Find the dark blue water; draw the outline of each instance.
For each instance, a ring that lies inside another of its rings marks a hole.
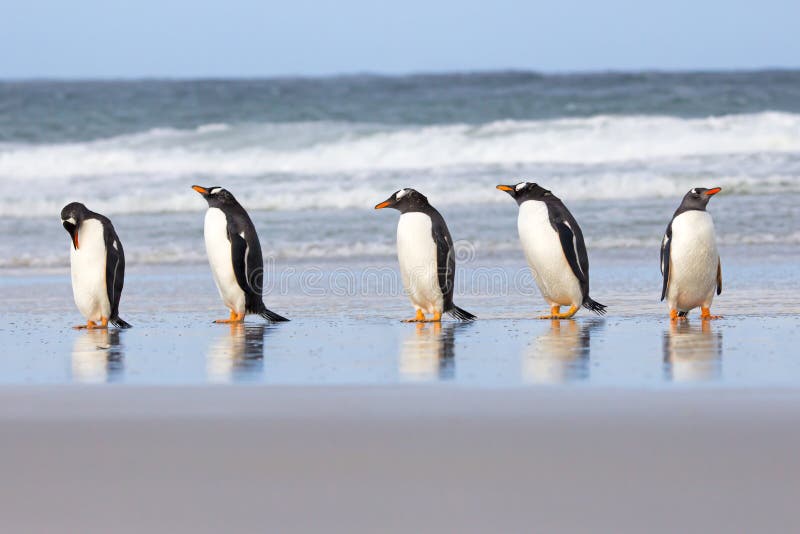
[[[97,139],[165,127],[188,129],[211,123],[281,123],[322,121],[372,123],[389,125],[478,124],[501,120],[531,120],[602,115],[666,115],[685,118],[774,111],[800,113],[800,71],[761,71],[720,73],[617,73],[546,75],[528,72],[422,75],[394,77],[371,76],[283,79],[170,81],[166,80],[65,82],[61,81],[0,82],[0,142],[48,143]]]

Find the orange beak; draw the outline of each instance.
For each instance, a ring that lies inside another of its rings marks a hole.
[[[514,188],[510,186],[506,185],[498,185],[497,184],[496,189],[507,192],[513,192],[514,190]]]
[[[76,250],[79,249],[79,244],[78,233],[77,228],[73,235],[73,243]]]
[[[375,208],[376,210],[385,208],[391,205],[391,201],[390,200],[386,200],[386,201],[380,203],[375,206]]]
[[[709,189],[705,194],[709,196],[712,196],[720,192],[722,188],[718,187],[714,187],[716,188]]]
[[[204,195],[208,193],[208,190],[202,187],[197,185],[193,185],[192,188],[192,189],[201,194],[205,194]]]

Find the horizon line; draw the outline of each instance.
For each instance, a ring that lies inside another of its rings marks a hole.
[[[179,82],[190,81],[245,81],[268,80],[316,80],[346,78],[383,78],[390,79],[456,76],[505,75],[529,75],[543,77],[594,76],[611,75],[635,75],[726,74],[800,72],[800,67],[786,67],[769,66],[765,67],[668,69],[654,68],[626,69],[547,70],[509,68],[489,69],[460,69],[433,71],[424,70],[403,72],[355,71],[336,73],[304,74],[244,75],[180,75],[174,76],[152,75],[70,76],[54,76],[42,75],[11,77],[0,76],[0,83],[51,82],[126,82],[159,81]]]

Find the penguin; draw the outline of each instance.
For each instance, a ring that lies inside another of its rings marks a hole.
[[[125,260],[122,244],[110,220],[102,215],[91,211],[82,203],[74,202],[65,206],[61,212],[62,225],[71,237],[70,262],[73,293],[76,306],[87,321],[86,325],[78,325],[75,329],[106,329],[109,322],[119,328],[130,328],[131,325],[119,317],[119,304],[124,282]]]
[[[204,232],[206,249],[215,282],[223,302],[230,310],[230,318],[213,321],[217,323],[243,323],[246,314],[257,314],[270,322],[281,322],[289,320],[267,309],[262,301],[263,259],[260,244],[255,228],[248,214],[229,191],[217,186],[205,187],[195,185],[191,188],[202,195],[209,207],[205,215]]]
[[[542,295],[551,306],[551,314],[538,317],[542,319],[565,319],[573,317],[582,306],[600,315],[605,314],[606,307],[589,297],[589,266],[587,253],[581,229],[572,215],[560,199],[536,183],[521,182],[515,185],[497,185],[496,188],[506,192],[516,200],[519,206],[518,230],[523,249],[535,280]],[[560,306],[571,306],[566,313],[560,313]]]
[[[387,200],[376,205],[375,210],[390,207],[400,211],[401,215],[397,226],[397,249],[401,275],[405,289],[416,310],[416,316],[403,322],[440,322],[443,313],[448,313],[459,321],[473,321],[476,316],[456,306],[453,302],[455,271],[455,254],[452,237],[441,214],[429,204],[427,198],[414,189],[406,188],[393,193]],[[427,319],[425,314],[432,314],[432,319]]]
[[[689,311],[697,307],[701,307],[701,318],[705,320],[721,318],[710,314],[710,308],[715,294],[720,295],[722,290],[721,263],[716,244],[715,230],[712,218],[706,210],[707,205],[711,198],[721,191],[720,187],[708,188],[694,188],[687,192],[667,227],[661,245],[661,270],[663,278],[661,301],[667,299],[671,320],[686,318]]]

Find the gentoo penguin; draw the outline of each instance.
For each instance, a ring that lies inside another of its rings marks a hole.
[[[61,212],[61,220],[72,241],[70,254],[72,283],[74,299],[79,310],[87,320],[87,324],[74,327],[78,329],[106,328],[109,322],[120,328],[128,328],[132,326],[119,317],[119,303],[124,281],[125,261],[123,247],[110,220],[104,216],[93,212],[80,203],[74,202],[65,206]]]
[[[722,289],[721,264],[717,249],[713,220],[705,208],[712,196],[720,192],[722,188],[716,187],[711,189],[695,188],[687,192],[667,227],[661,246],[661,269],[663,280],[661,300],[667,299],[671,320],[686,317],[689,311],[700,306],[702,319],[716,319],[721,317],[710,315],[710,307],[715,294],[720,294]]]
[[[589,295],[589,267],[587,253],[581,229],[572,215],[560,199],[535,183],[521,182],[514,186],[508,185],[496,185],[497,189],[508,192],[519,204],[518,230],[523,249],[535,280],[544,298],[551,306],[551,314],[539,317],[543,319],[565,319],[574,316],[581,306],[602,315],[607,307],[592,300]],[[566,313],[560,313],[560,306],[571,307]]]
[[[223,302],[230,310],[230,318],[213,321],[217,323],[242,323],[246,314],[257,314],[272,322],[288,321],[289,320],[267,309],[262,301],[263,267],[263,259],[259,240],[254,226],[247,213],[230,192],[220,187],[204,187],[196,185],[191,187],[205,198],[209,207],[205,216],[204,234],[207,253],[215,282]]]
[[[374,209],[393,208],[401,212],[397,230],[397,249],[402,280],[405,288],[416,310],[416,317],[405,322],[440,322],[442,313],[448,313],[460,321],[470,321],[476,319],[474,315],[454,305],[453,300],[455,273],[455,253],[451,236],[446,224],[439,212],[429,204],[427,198],[414,189],[406,188],[395,192],[387,200],[376,205]],[[432,319],[426,319],[425,313],[433,315]]]

